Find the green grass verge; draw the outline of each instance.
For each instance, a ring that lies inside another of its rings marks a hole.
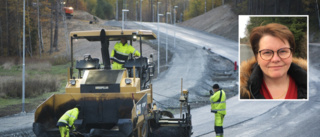
[[[16,114],[22,111],[22,99],[20,98],[13,98],[9,99],[1,99],[0,102],[0,117]],[[49,97],[54,94],[63,93],[65,93],[65,86],[66,80],[63,80],[61,86],[58,91],[45,93],[36,97],[32,98],[26,98],[25,101],[25,110],[26,112],[30,112],[34,111],[37,107]]]
[[[56,77],[60,81],[60,85],[57,91],[49,92],[44,93],[34,97],[25,98],[25,108],[26,112],[30,112],[36,109],[37,106],[39,105],[49,97],[54,94],[60,93],[64,93],[67,80],[67,69],[69,68],[70,64],[70,63],[60,65],[50,66],[50,68],[47,67],[46,69],[41,69],[41,66],[35,70],[33,69],[26,69],[26,76],[36,78],[43,75],[48,75]],[[18,113],[22,111],[22,98],[13,98],[8,97],[4,98],[0,98],[0,117],[14,114]],[[17,66],[13,66],[9,69],[4,69],[4,68],[0,66],[0,76],[18,77],[22,78],[22,69],[21,67],[16,65]]]
[[[22,69],[21,68],[17,66],[14,66],[10,69],[5,69],[2,67],[0,67],[0,76],[15,76],[22,75]]]
[[[30,98],[25,98],[25,103],[27,104],[31,104],[37,101],[42,100],[43,100],[43,101],[49,97],[54,94],[60,93],[64,93],[65,91],[65,86],[66,80],[61,83],[65,83],[63,84],[61,84],[61,86],[58,91],[45,93],[36,97]],[[0,102],[1,106],[0,104],[0,109],[4,108],[8,106],[17,105],[21,104],[22,106],[22,98],[10,98],[6,99],[1,99]]]

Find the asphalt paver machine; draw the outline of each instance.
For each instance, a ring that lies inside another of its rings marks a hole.
[[[33,125],[33,130],[37,137],[57,137],[61,135],[56,124],[58,120],[67,110],[71,109],[77,105],[81,105],[81,110],[75,124],[77,128],[77,132],[71,132],[70,136],[95,137],[107,137],[111,136],[128,137],[187,136],[191,136],[192,130],[190,107],[188,103],[188,91],[183,91],[180,98],[181,103],[185,105],[187,109],[181,118],[173,118],[173,114],[167,111],[158,110],[153,107],[153,102],[152,79],[154,72],[154,64],[151,56],[148,58],[142,56],[142,40],[151,40],[156,39],[156,35],[150,30],[103,30],[81,31],[75,31],[70,33],[71,43],[71,66],[68,70],[68,80],[65,93],[59,94],[55,94],[39,105],[35,112],[35,117]],[[140,50],[141,56],[136,58],[132,57],[127,60],[122,70],[111,70],[109,47],[110,41],[120,41],[121,37],[126,37],[130,42],[137,41],[140,43]],[[102,61],[89,55],[85,55],[84,59],[75,61],[73,57],[74,41],[78,39],[85,39],[91,42],[101,42],[101,51]]]

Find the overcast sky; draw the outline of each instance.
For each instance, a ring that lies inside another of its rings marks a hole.
[[[249,16],[245,15],[239,15],[239,34],[240,38],[246,37],[245,36],[245,32],[246,26],[250,18]]]

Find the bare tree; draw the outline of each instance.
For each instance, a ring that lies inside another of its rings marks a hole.
[[[153,0],[151,0],[150,6],[152,14],[152,22],[154,22],[154,10],[153,7],[154,9],[153,4]],[[140,8],[141,8],[141,7],[140,6]]]
[[[41,31],[40,16],[39,5],[40,7],[39,0],[37,0],[37,11],[38,15],[37,13],[38,17],[38,33],[39,47],[39,55],[41,59],[42,51],[42,42],[41,38],[42,40]]]
[[[0,21],[0,53],[1,55],[0,56],[3,55],[3,49],[4,51],[2,40],[3,40],[2,37],[2,30],[1,19]]]
[[[28,28],[29,42],[29,46],[27,48],[27,52],[28,52],[30,57],[32,57],[32,42],[31,44],[32,41],[31,40],[32,38],[30,30],[31,25],[30,22],[30,13],[29,4],[28,0],[27,1],[27,5],[28,17],[28,21],[29,23]]]
[[[22,57],[21,52],[22,51],[21,48],[21,43],[20,28],[20,24],[19,11],[17,10],[16,11],[17,15],[16,13],[17,23],[17,34],[19,35],[15,36],[18,38],[16,38],[18,41],[17,47],[18,46],[16,49],[17,55],[20,57]],[[16,9],[20,9],[19,8],[19,2],[17,1],[16,5]]]
[[[212,0],[212,9],[214,9],[214,0]],[[236,1],[237,1],[238,0],[236,0]],[[236,5],[237,5],[237,4],[236,3]]]
[[[320,30],[320,21],[319,8],[318,4],[319,6],[318,1],[318,0],[316,0],[316,4],[317,12],[318,17],[317,15],[318,19],[319,27]]]
[[[69,47],[68,31],[67,29],[68,27],[67,26],[65,13],[62,13],[62,17],[64,26],[65,37],[66,41],[66,55],[67,57],[70,52],[69,49],[70,45]],[[61,2],[61,0],[60,0],[60,4]]]
[[[206,14],[206,9],[207,1],[205,0],[205,4],[204,11]]]
[[[136,19],[134,20],[138,21],[138,1],[136,1],[136,2],[135,6],[136,4],[135,9],[135,15]]]
[[[40,44],[41,48],[41,52],[44,52],[44,47],[43,40],[42,29],[41,20],[40,23],[40,38],[41,46]],[[41,14],[40,15],[41,17]]]
[[[9,39],[9,33],[8,35],[9,29],[9,25],[8,12],[8,0],[6,0],[6,15],[7,25],[6,23],[7,27],[6,26],[7,29],[6,34],[7,38],[7,42],[6,46],[7,44],[6,48],[7,46],[7,51],[6,56],[10,55],[9,54],[9,46],[8,46],[10,42]]]
[[[27,48],[27,52],[28,52],[30,57],[32,57],[32,37],[30,31],[30,24],[28,28],[29,40],[29,46]]]
[[[168,22],[167,19],[168,19],[167,15],[168,17],[167,11],[168,13],[168,4],[169,6],[168,0],[166,0],[166,4],[164,5],[166,5],[164,14],[165,16],[166,22]]]
[[[60,7],[60,2],[58,1],[56,1],[56,5],[57,3],[55,10],[56,11],[55,14],[55,24],[54,37],[53,46],[55,49],[55,51],[59,51],[58,48],[58,34],[59,30],[58,30],[59,28],[58,23],[59,17],[58,19],[59,12],[61,8]]]
[[[52,43],[53,35],[53,10],[54,6],[52,5],[54,5],[54,1],[51,1],[51,12],[50,16],[51,14],[50,23],[50,47],[49,54],[51,55],[52,54],[53,46],[53,41]]]
[[[78,10],[78,0],[76,0],[76,5],[75,9]]]

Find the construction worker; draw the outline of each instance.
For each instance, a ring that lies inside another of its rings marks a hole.
[[[135,56],[140,56],[140,52],[138,51],[133,47],[127,43],[127,39],[124,37],[122,37],[121,40],[121,42],[117,42],[114,47],[114,48],[111,53],[111,59],[112,69],[115,70],[123,69],[123,65],[124,65],[129,56],[129,54],[133,54]]]
[[[215,127],[216,137],[223,137],[223,123],[224,117],[226,114],[226,96],[225,92],[221,89],[220,89],[218,84],[214,84],[213,87],[214,94],[211,90],[210,93],[212,96],[210,97],[211,107],[211,112],[214,113],[215,113]]]
[[[63,114],[59,120],[58,119],[57,125],[59,128],[59,132],[60,130],[61,137],[69,137],[69,130],[71,127],[71,130],[75,131],[76,129],[74,125],[75,120],[78,118],[78,115],[80,111],[80,105],[76,105],[76,107],[72,109],[69,110]]]
[[[152,108],[153,110],[157,110],[157,106],[156,103],[153,103],[153,107]]]

